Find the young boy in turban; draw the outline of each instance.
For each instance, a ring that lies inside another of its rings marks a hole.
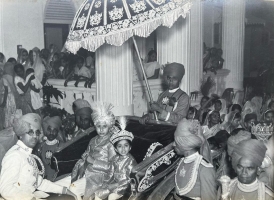
[[[45,141],[38,145],[36,153],[36,155],[40,157],[45,167],[45,177],[49,180],[54,181],[56,177],[57,173],[57,171],[51,168],[51,162],[53,153],[54,153],[59,146],[61,142],[57,139],[58,133],[60,132],[60,128],[62,124],[61,118],[59,116],[55,116],[53,117],[46,117],[43,121],[43,131],[46,138],[46,141]]]
[[[175,140],[174,147],[176,154],[184,156],[181,160],[176,170],[175,175],[175,185],[176,185],[174,197],[176,200],[183,199],[194,199],[211,200],[216,199],[216,189],[215,170],[212,164],[204,158],[209,156],[210,154],[206,148],[206,141],[202,134],[200,125],[198,121],[189,120],[183,119],[179,123],[175,132]]]
[[[77,162],[72,172],[71,179],[72,184],[71,188],[78,188],[80,195],[84,195],[85,200],[89,199],[97,190],[101,188],[107,178],[107,173],[110,168],[110,161],[116,154],[115,150],[113,146],[110,141],[110,139],[115,121],[115,117],[111,111],[112,105],[100,102],[93,107],[92,119],[97,133],[97,135],[92,138],[85,153],[83,154],[81,159]]]
[[[172,122],[173,123],[177,123],[183,118],[187,116],[188,111],[190,103],[189,96],[183,91],[179,87],[182,79],[185,73],[185,69],[183,65],[178,63],[171,63],[166,65],[164,69],[164,81],[168,88],[168,89],[159,95],[157,102],[152,102],[150,106],[151,112],[156,112],[159,120]],[[152,113],[151,113],[141,117],[143,118],[139,121],[144,124],[147,120],[155,118]]]
[[[43,192],[62,194],[67,194],[73,196],[75,196],[68,188],[61,186],[43,178],[44,172],[44,167],[42,161],[36,156],[32,154],[32,150],[38,141],[38,137],[40,133],[41,125],[41,119],[39,115],[34,113],[28,113],[20,118],[15,120],[13,125],[14,131],[19,138],[18,142],[8,151],[4,157],[2,162],[2,166],[0,178],[0,192],[2,196],[7,200],[18,200],[16,199],[29,200],[47,198],[49,195]],[[42,169],[40,170],[37,165],[37,161],[39,163]],[[40,189],[40,192],[35,191]]]
[[[227,196],[227,199],[234,199],[257,200],[269,200],[274,198],[273,192],[262,182],[257,179],[258,168],[262,165],[267,149],[263,143],[263,142],[253,139],[247,139],[249,140],[244,140],[238,143],[235,147],[231,155],[232,159],[232,165],[238,176],[230,182],[229,186],[229,190],[227,194],[223,194],[223,198]]]

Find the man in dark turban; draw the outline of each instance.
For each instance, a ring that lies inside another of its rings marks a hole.
[[[270,188],[262,182],[257,179],[258,168],[262,165],[267,149],[263,143],[263,142],[253,139],[248,139],[242,141],[235,145],[234,149],[231,156],[232,158],[232,165],[238,176],[230,182],[229,187],[229,192],[224,196],[228,196],[228,199],[235,199],[258,200],[268,200],[273,199],[274,195]]]
[[[181,160],[176,170],[175,175],[175,188],[176,194],[174,194],[174,199],[194,199],[198,198],[204,200],[209,200],[216,199],[216,189],[215,170],[212,164],[206,159],[202,155],[209,156],[205,145],[207,142],[203,136],[201,128],[198,121],[183,119],[179,123],[175,132],[175,136],[174,149],[177,154],[184,156]],[[201,153],[200,155],[199,150]]]
[[[185,73],[185,69],[183,65],[178,63],[170,63],[165,66],[164,71],[164,82],[168,89],[159,95],[157,102],[151,102],[150,109],[151,112],[156,112],[159,120],[172,122],[173,123],[178,123],[182,118],[186,117],[189,107],[190,102],[189,97],[186,93],[179,88],[182,79]],[[141,123],[145,123],[147,120],[155,118],[151,113],[142,117]]]

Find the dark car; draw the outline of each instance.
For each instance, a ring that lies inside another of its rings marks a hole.
[[[133,169],[131,175],[131,186],[127,195],[127,198],[134,199],[141,199],[148,198],[151,193],[160,182],[171,173],[173,172],[179,160],[179,158],[173,150],[172,143],[174,139],[174,132],[177,126],[172,123],[151,121],[145,125],[140,124],[137,117],[128,117],[129,121],[126,129],[134,134],[134,139],[132,143],[131,153],[138,163]],[[87,148],[89,142],[96,134],[95,128],[92,127],[81,135],[59,147],[55,153],[53,154],[54,166],[57,172],[57,177],[67,174],[72,172],[73,167]]]

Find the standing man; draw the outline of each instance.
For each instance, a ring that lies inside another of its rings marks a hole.
[[[159,120],[164,121],[168,121],[174,123],[178,123],[181,119],[186,117],[189,109],[190,101],[189,96],[183,91],[179,87],[182,79],[185,73],[185,69],[183,65],[178,63],[171,63],[166,65],[164,69],[164,83],[167,85],[168,89],[159,95],[157,102],[152,102],[150,106],[150,111],[153,112],[155,111]],[[143,124],[150,119],[153,119],[154,117],[152,113],[148,113],[150,114],[144,115],[140,121]]]

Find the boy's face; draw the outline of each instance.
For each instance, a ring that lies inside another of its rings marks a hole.
[[[149,60],[152,62],[156,61],[157,57],[157,56],[154,52],[153,54],[149,56]]]
[[[249,121],[245,122],[245,126],[248,131],[250,132],[252,127],[252,125],[256,123],[256,120],[254,119],[250,119]]]
[[[240,124],[240,120],[241,119],[237,118],[233,120],[231,124],[232,127],[237,128]]]
[[[214,105],[214,109],[217,111],[220,111],[222,108],[222,104],[220,102],[216,102]]]
[[[26,61],[28,57],[28,54],[25,50],[22,54],[22,60],[25,61]]]
[[[165,82],[168,87],[169,90],[172,90],[178,88],[181,80],[177,75],[176,72],[172,72],[166,75],[165,76]]]
[[[128,141],[126,140],[122,140],[118,142],[116,146],[116,151],[122,156],[126,156],[129,152],[131,149],[131,147]]]
[[[210,115],[209,119],[211,123],[216,124],[218,124],[220,121],[220,116],[218,112],[214,112],[211,114]]]
[[[16,74],[22,78],[24,78],[24,70],[20,68],[17,68],[15,71]]]
[[[78,60],[76,65],[77,65],[78,68],[81,68],[83,65],[84,64],[82,60]]]
[[[273,112],[268,112],[265,116],[265,122],[268,123],[273,123],[274,121],[274,117]]]
[[[109,125],[105,122],[98,122],[95,126],[97,133],[100,137],[102,137],[108,134],[110,126],[109,128]]]
[[[48,126],[46,130],[44,130],[44,133],[48,140],[51,141],[52,141],[57,138],[59,130],[59,128],[57,127]]]
[[[189,110],[186,118],[189,119],[193,119],[194,117],[194,112],[190,110]]]

